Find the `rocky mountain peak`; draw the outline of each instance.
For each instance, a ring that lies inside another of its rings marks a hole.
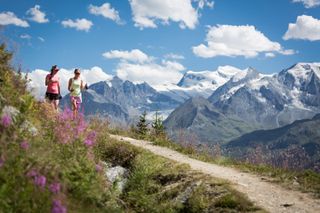
[[[320,63],[297,63],[289,68],[281,71],[278,76],[279,81],[283,82],[285,85],[292,89],[295,87],[299,89],[299,90],[304,87],[305,87],[305,85],[310,83],[313,77],[314,78],[320,79]]]
[[[251,67],[247,68],[244,71],[236,73],[231,79],[232,82],[244,82],[254,79],[259,78],[259,72],[255,69]]]

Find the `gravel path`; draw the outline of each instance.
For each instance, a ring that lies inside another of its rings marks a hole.
[[[263,180],[259,177],[252,174],[241,172],[235,169],[216,165],[211,163],[208,163],[193,159],[185,155],[167,148],[153,145],[151,142],[114,135],[110,135],[111,137],[120,141],[126,141],[133,145],[143,148],[152,152],[157,155],[176,161],[176,162],[188,164],[193,169],[209,175],[229,181],[234,189],[245,194],[249,199],[259,206],[270,212],[278,213],[281,212],[301,212],[320,213],[320,200],[314,199],[310,195],[295,191],[285,189],[280,186]]]

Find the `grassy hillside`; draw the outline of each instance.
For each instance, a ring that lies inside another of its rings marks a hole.
[[[246,200],[244,196],[230,189],[227,183],[190,171],[187,166],[177,164],[126,144],[111,140],[106,130],[107,122],[95,119],[88,121],[82,116],[74,119],[71,112],[66,110],[56,114],[48,104],[37,102],[26,89],[26,81],[9,65],[11,54],[5,50],[5,46],[1,44],[0,49],[0,212],[52,212],[56,213],[71,212],[214,212],[237,212],[260,211],[253,204]],[[129,170],[123,191],[119,191],[116,184],[108,181],[105,174],[109,167],[121,166]]]

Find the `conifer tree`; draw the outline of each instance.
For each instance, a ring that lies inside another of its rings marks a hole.
[[[159,116],[158,110],[155,115],[155,117],[152,124],[152,127],[154,131],[154,134],[157,136],[163,136],[165,132],[164,133],[164,128],[162,118],[163,117]]]
[[[146,120],[146,116],[147,114],[145,110],[142,114],[143,115],[140,115],[138,124],[137,125],[137,133],[142,136],[145,136],[147,134],[148,130],[148,124]]]

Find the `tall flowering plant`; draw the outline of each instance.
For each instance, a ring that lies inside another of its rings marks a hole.
[[[83,114],[78,114],[78,116],[74,117],[72,112],[70,109],[66,109],[57,116],[55,124],[54,129],[55,136],[58,142],[64,144],[82,143],[87,147],[92,147],[95,143],[96,137],[96,133],[94,130],[90,130],[89,126],[85,119]]]
[[[9,62],[11,54],[6,53],[5,46],[0,44],[0,189],[0,212],[53,212],[57,213],[72,212],[80,212],[79,210],[94,207],[100,210],[100,204],[104,204],[104,194],[109,191],[105,187],[105,180],[99,171],[103,169],[97,165],[98,159],[93,151],[97,149],[97,138],[101,133],[87,123],[81,113],[75,119],[71,111],[67,109],[58,114],[52,109],[51,105],[36,101],[25,89],[25,81],[10,67]],[[100,212],[94,210],[91,212]]]

